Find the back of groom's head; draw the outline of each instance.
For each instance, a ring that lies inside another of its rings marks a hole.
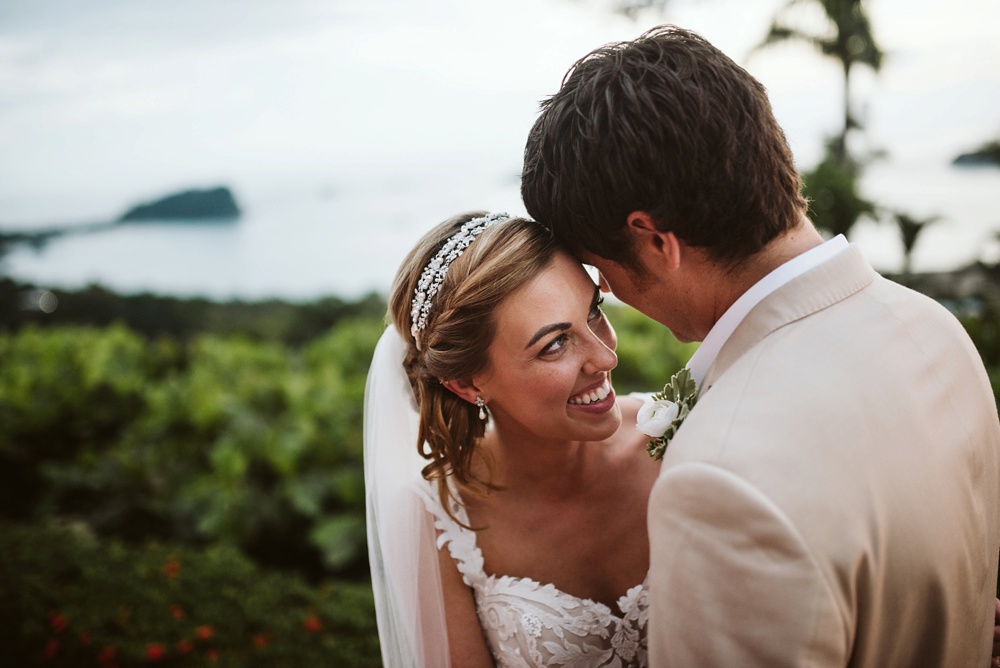
[[[702,247],[717,261],[734,266],[798,223],[807,208],[785,136],[774,117],[764,87],[736,63],[697,34],[672,26],[659,26],[635,40],[601,47],[578,61],[567,74],[559,91],[545,102],[527,140],[521,189],[527,211],[574,251],[583,251],[626,265],[632,257],[630,238],[626,231],[626,220],[633,211],[645,211],[663,231],[670,231],[688,245]]]

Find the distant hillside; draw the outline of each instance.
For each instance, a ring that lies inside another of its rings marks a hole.
[[[225,336],[244,335],[256,340],[275,341],[297,346],[324,335],[335,325],[345,319],[384,321],[387,306],[384,297],[374,294],[352,301],[332,296],[307,302],[271,300],[261,301],[214,301],[202,298],[182,298],[150,294],[119,294],[95,285],[79,290],[49,289],[0,276],[0,332],[16,332],[23,328],[80,325],[105,327],[117,322],[151,339],[165,336],[187,341],[203,333]]]
[[[140,204],[130,209],[119,218],[119,222],[178,219],[233,219],[239,217],[241,212],[231,191],[225,186],[211,189],[186,191],[168,196],[153,202]]]
[[[952,161],[952,164],[958,166],[1000,166],[1000,140],[996,140],[987,143],[976,150],[971,152],[961,154]]]

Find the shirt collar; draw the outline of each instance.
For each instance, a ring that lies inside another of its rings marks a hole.
[[[701,383],[722,347],[745,317],[759,302],[779,288],[795,278],[822,264],[849,247],[847,240],[842,234],[837,236],[795,257],[776,268],[756,283],[735,301],[715,324],[688,362],[687,367],[699,388]]]

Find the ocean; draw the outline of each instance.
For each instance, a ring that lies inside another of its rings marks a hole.
[[[0,274],[43,287],[77,288],[94,283],[122,293],[150,292],[168,295],[250,300],[277,298],[300,302],[332,295],[352,299],[373,292],[387,293],[396,269],[408,251],[431,226],[458,212],[480,208],[522,214],[516,171],[485,173],[474,164],[454,160],[442,164],[432,161],[416,166],[388,165],[382,170],[299,179],[295,182],[230,184],[244,214],[233,222],[147,222],[123,225],[91,233],[70,234],[53,239],[39,249],[22,244],[0,259]],[[14,210],[49,210],[46,217],[16,224],[0,221],[0,230],[28,230],[114,220],[133,202],[126,202],[102,215],[97,205],[80,200],[32,207],[31,202],[18,202]],[[88,211],[86,218],[74,218],[70,206]]]
[[[236,222],[150,222],[55,238],[39,249],[19,245],[0,260],[0,274],[41,286],[74,289],[95,283],[122,293],[152,292],[169,295],[251,300],[271,298],[304,301],[332,295],[351,299],[373,292],[386,293],[399,262],[428,228],[453,214],[476,208],[523,213],[515,169],[490,171],[476,165],[456,161],[415,169],[344,175],[332,183],[320,179],[270,188],[265,184],[233,187],[244,213]],[[919,218],[940,217],[920,237],[914,256],[914,271],[937,271],[957,268],[975,261],[1000,262],[1000,168],[958,168],[946,163],[899,164],[888,161],[870,167],[862,183],[862,193],[887,210],[902,211]],[[877,269],[886,273],[900,270],[903,251],[894,222],[861,222],[850,235]],[[63,219],[14,224],[0,222],[0,230],[27,229],[75,222],[67,211]],[[104,219],[112,220],[131,203],[123,202],[119,210],[109,211]],[[93,213],[80,223],[103,219]]]

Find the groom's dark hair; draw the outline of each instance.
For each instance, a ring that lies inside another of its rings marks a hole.
[[[521,185],[522,198],[531,217],[551,228],[558,239],[575,252],[585,251],[627,266],[634,257],[626,230],[627,217],[634,211],[646,211],[662,231],[671,231],[686,244],[704,248],[715,260],[734,267],[799,222],[807,207],[787,141],[773,114],[764,87],[746,71],[697,34],[672,26],[659,26],[635,40],[601,47],[578,61],[567,74],[559,91],[541,104],[541,113],[528,136]]]

